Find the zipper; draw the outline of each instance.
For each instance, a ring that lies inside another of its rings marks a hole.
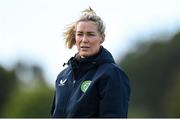
[[[73,80],[73,88],[76,82],[76,80]]]
[[[75,78],[76,78],[78,70],[77,69],[77,65],[76,61],[72,59],[72,61],[70,61],[70,63],[72,67],[71,72],[72,70],[72,75],[71,73],[72,77],[72,83],[70,80],[71,83],[69,88],[68,86],[69,90],[68,92],[69,94],[67,96],[67,100],[64,106],[63,110],[63,114],[67,116],[67,106],[69,103],[71,97],[74,91],[74,89],[76,82]]]

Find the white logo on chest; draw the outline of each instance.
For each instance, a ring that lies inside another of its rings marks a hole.
[[[68,80],[67,79],[63,79],[65,80],[61,79],[59,84],[58,85],[58,86],[62,86],[66,84],[64,83]]]

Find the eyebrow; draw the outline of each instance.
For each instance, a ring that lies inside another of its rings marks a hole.
[[[90,32],[85,32],[88,33],[96,33],[92,31],[88,31]],[[75,31],[78,33],[84,33],[81,31]]]

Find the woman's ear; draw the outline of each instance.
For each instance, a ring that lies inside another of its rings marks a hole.
[[[100,42],[102,44],[104,42],[105,38],[105,34],[102,34],[102,38]]]
[[[100,43],[102,44],[104,41],[105,40],[101,40]]]

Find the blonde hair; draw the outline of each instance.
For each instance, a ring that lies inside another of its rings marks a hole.
[[[98,30],[99,33],[103,36],[103,40],[104,40],[105,26],[104,22],[102,20],[99,16],[97,16],[95,12],[92,8],[88,7],[90,8],[86,9],[83,11],[81,12],[83,13],[77,21],[69,25],[65,28],[65,32],[63,33],[65,41],[65,45],[70,49],[74,46],[76,42],[75,39],[76,26],[77,24],[78,23],[82,21],[94,21],[92,22],[96,23]]]

